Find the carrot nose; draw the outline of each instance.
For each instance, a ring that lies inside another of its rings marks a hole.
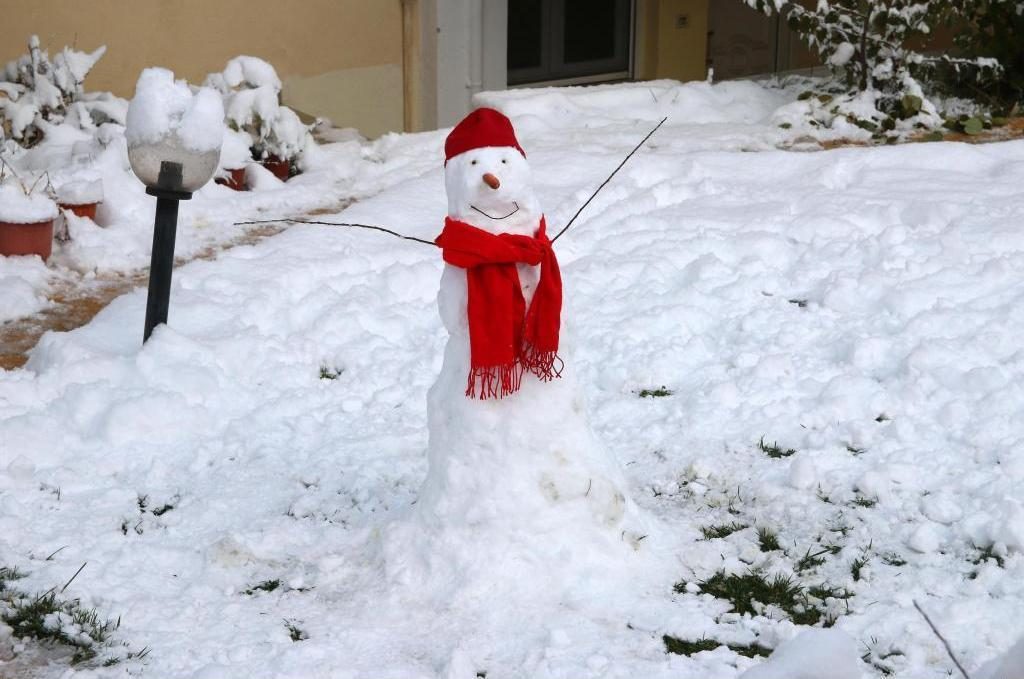
[[[494,175],[490,173],[485,173],[482,178],[485,183],[492,189],[497,190],[500,186],[500,182],[498,178]]]

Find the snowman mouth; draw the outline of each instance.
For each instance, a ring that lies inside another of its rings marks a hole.
[[[491,215],[476,207],[477,206],[470,205],[470,208],[487,217],[493,220],[503,220],[517,213],[521,209],[517,202],[513,201],[513,205],[515,206],[514,210],[503,216],[497,217]]]

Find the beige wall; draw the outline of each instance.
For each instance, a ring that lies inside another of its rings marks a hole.
[[[637,34],[635,74],[638,79],[670,78],[683,81],[704,79],[706,74],[707,38],[709,1],[722,2],[727,0],[638,0],[636,8],[636,24]]]
[[[306,115],[330,117],[337,126],[353,126],[370,136],[403,128],[402,58],[402,0],[2,0],[0,31],[0,65],[25,53],[28,37],[35,32],[52,54],[67,44],[89,51],[105,43],[109,49],[87,80],[87,89],[111,91],[129,99],[140,70],[148,66],[163,66],[196,84],[210,72],[221,70],[229,58],[243,53],[260,57],[274,64],[284,84],[283,101]]]

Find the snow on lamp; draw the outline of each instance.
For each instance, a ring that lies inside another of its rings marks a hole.
[[[146,315],[143,341],[148,340],[155,326],[167,321],[179,200],[189,200],[195,192],[210,180],[218,167],[224,127],[224,112],[220,96],[210,88],[199,88],[194,91],[183,81],[175,81],[172,71],[160,68],[148,68],[141,73],[127,114],[126,129],[129,162],[135,174],[146,186],[146,192],[157,199]]]

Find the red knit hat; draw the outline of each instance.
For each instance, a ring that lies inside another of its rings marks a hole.
[[[473,111],[457,124],[448,136],[445,143],[445,165],[451,158],[473,149],[487,147],[513,147],[526,158],[525,153],[517,141],[512,124],[508,117],[496,110],[489,108],[480,108]]]

